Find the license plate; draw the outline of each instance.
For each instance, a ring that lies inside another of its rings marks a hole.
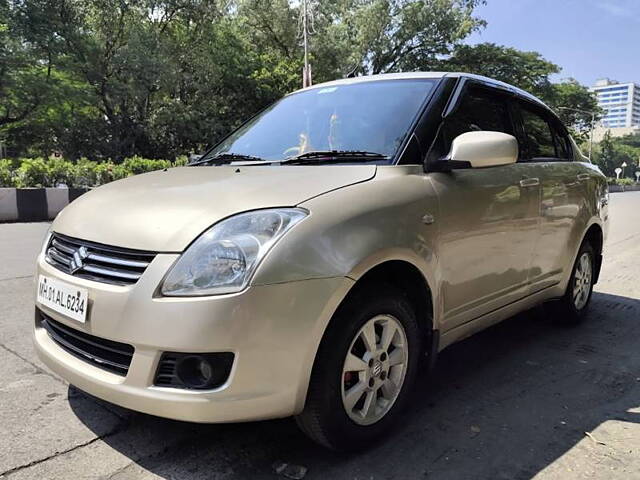
[[[53,278],[42,275],[40,275],[38,280],[37,295],[38,302],[62,314],[82,323],[86,321],[86,317],[88,298],[88,293],[87,289],[74,286]]]

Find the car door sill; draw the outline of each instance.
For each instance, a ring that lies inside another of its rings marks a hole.
[[[473,335],[475,333],[503,320],[535,306],[553,297],[555,295],[549,295],[549,291],[557,287],[560,282],[557,282],[552,285],[543,288],[531,293],[524,297],[466,322],[451,329],[441,335],[440,350],[451,344]]]

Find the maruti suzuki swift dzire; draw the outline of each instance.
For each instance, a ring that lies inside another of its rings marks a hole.
[[[537,98],[512,86],[483,77],[457,73],[408,73],[352,78],[316,85],[287,95],[245,123],[191,165],[139,175],[96,188],[73,202],[55,219],[37,261],[35,344],[41,361],[71,384],[109,402],[152,415],[195,422],[234,422],[294,416],[304,432],[324,446],[340,451],[363,448],[398,424],[421,364],[433,365],[439,350],[532,306],[549,302],[558,321],[575,324],[584,317],[600,270],[608,217],[606,177],[582,155],[559,118]]]

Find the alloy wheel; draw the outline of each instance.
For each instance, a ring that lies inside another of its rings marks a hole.
[[[370,425],[382,419],[390,410],[401,391],[408,365],[408,345],[406,333],[400,321],[391,315],[378,315],[367,321],[358,332],[352,341],[344,362],[341,380],[341,388],[343,405],[349,418],[359,425]]]
[[[592,275],[592,265],[589,253],[583,252],[577,263],[574,275],[573,290],[573,299],[574,305],[577,310],[584,308],[588,301],[591,289]]]

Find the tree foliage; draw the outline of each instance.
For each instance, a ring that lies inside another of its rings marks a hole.
[[[489,77],[512,84],[541,97],[548,96],[553,88],[548,76],[560,72],[560,67],[546,60],[538,52],[527,52],[490,43],[483,43],[475,45],[461,45],[456,48],[450,58],[442,62],[442,67],[447,70],[460,71],[466,71]]]
[[[635,171],[640,171],[640,135],[629,135],[622,137],[612,137],[609,131],[606,131],[602,140],[595,146],[593,160],[608,177],[616,177],[615,169],[619,167],[621,168],[623,163],[627,165],[624,169],[624,174],[620,176],[635,178]]]
[[[112,159],[117,162],[132,156],[172,159],[189,152],[197,152],[216,141],[266,105],[300,86],[302,66],[299,20],[300,2],[289,0],[0,0],[0,137],[14,157],[25,155],[46,157],[59,152],[66,158]],[[470,33],[482,28],[486,22],[474,15],[474,8],[485,0],[314,0],[310,57],[315,82],[356,75],[401,71],[445,69],[484,74],[513,84],[539,95],[553,107],[565,106],[588,110],[596,107],[590,94],[574,80],[553,85],[548,78],[560,68],[537,54],[491,44],[468,46],[461,44]],[[567,114],[566,119],[580,128],[586,125],[585,116]]]

